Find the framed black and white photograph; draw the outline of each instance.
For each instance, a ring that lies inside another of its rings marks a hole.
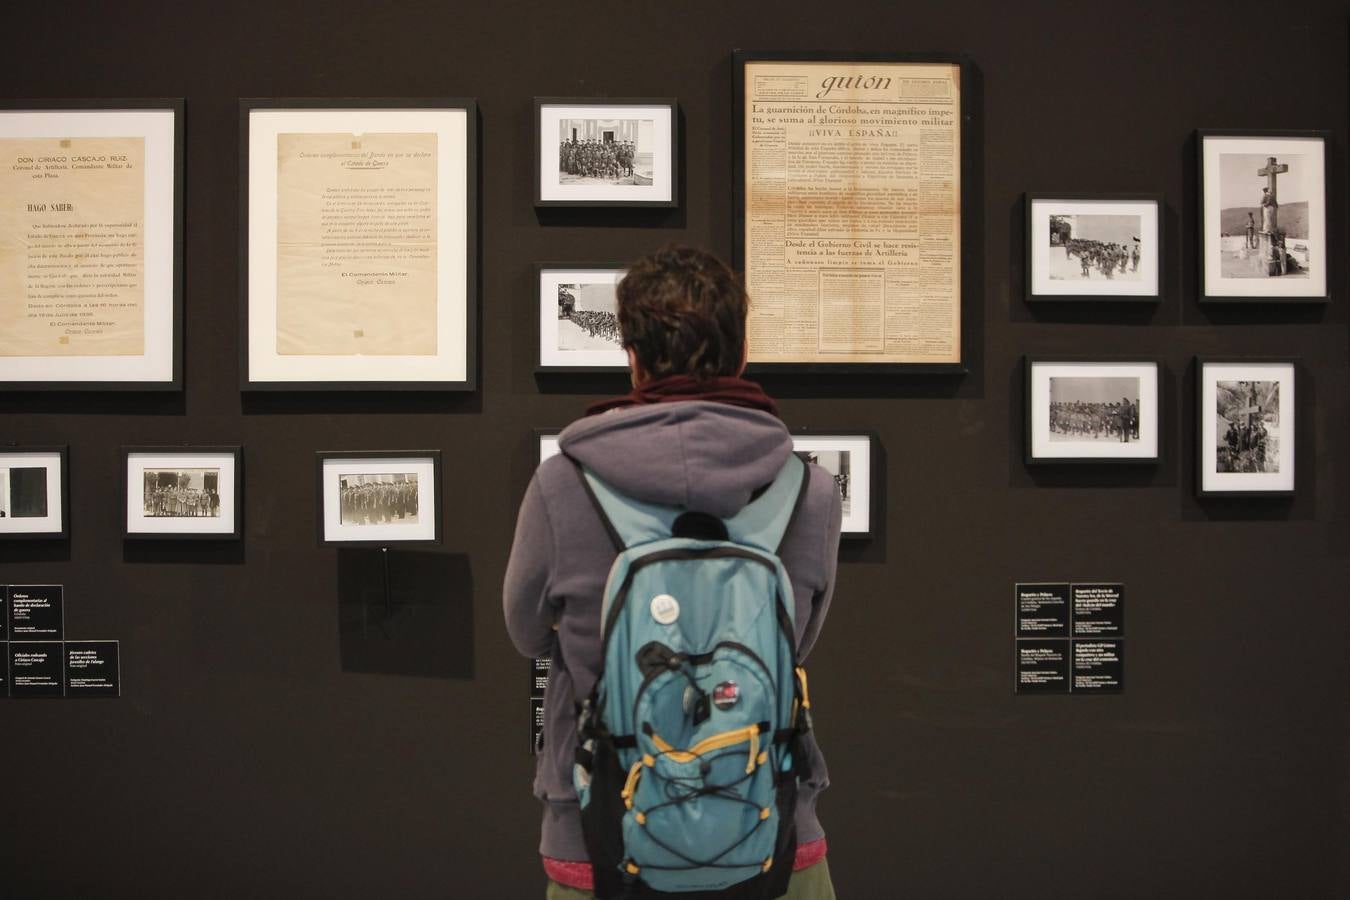
[[[678,125],[677,102],[674,98],[640,99],[535,98],[535,206],[627,206],[672,207],[678,205]]]
[[[536,266],[539,304],[539,371],[625,371],[628,366],[618,327],[616,289],[626,270],[621,265],[613,264],[540,263]]]
[[[413,451],[324,451],[318,453],[318,486],[320,501],[320,542],[324,544],[387,546],[397,543],[440,543],[440,489],[441,453],[438,449]]]
[[[1230,131],[1199,131],[1197,137],[1201,191],[1201,233],[1200,300],[1242,302],[1327,302],[1330,250],[1327,238],[1328,132]]]
[[[0,101],[0,197],[5,198],[0,219],[0,390],[172,391],[182,389],[182,346],[184,100],[178,99]]]
[[[63,539],[69,536],[68,513],[68,452],[66,446],[0,446],[0,539],[31,538]]]
[[[232,446],[122,447],[124,509],[123,536],[129,539],[240,539],[242,531],[243,492],[242,447]]]
[[[477,109],[473,99],[385,99],[354,100],[278,99],[241,101],[241,317],[241,387],[245,390],[390,390],[469,391],[476,388],[477,270]]]
[[[817,434],[794,433],[792,437],[794,450],[804,461],[819,465],[832,475],[841,497],[843,514],[841,532],[843,538],[869,538],[873,536],[876,504],[872,478],[874,446],[872,435],[864,433]]]
[[[1296,366],[1295,360],[1223,359],[1199,358],[1197,362],[1197,492],[1201,497],[1230,495],[1289,496],[1295,492]]]
[[[1162,259],[1162,198],[1158,195],[1107,195],[1027,194],[1026,199],[1027,231],[1026,296],[1029,301],[1159,301],[1159,282]]]
[[[535,431],[538,445],[538,462],[542,464],[545,460],[560,453],[558,438],[561,430],[545,429]]]
[[[1025,365],[1026,423],[1026,463],[1156,463],[1159,457],[1160,437],[1159,385],[1161,364],[1150,360],[1074,360],[1026,358]]]

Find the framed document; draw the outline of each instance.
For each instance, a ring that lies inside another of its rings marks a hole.
[[[616,288],[625,273],[624,266],[613,263],[538,263],[536,267],[538,289],[539,341],[538,371],[542,373],[559,372],[593,372],[628,371],[627,355],[622,345],[618,326]]]
[[[535,206],[671,207],[678,206],[678,101],[670,98],[646,99],[535,98]]]
[[[734,58],[736,124],[736,258],[752,300],[747,326],[751,370],[826,372],[963,372],[961,310],[966,283],[965,229],[971,228],[966,185],[975,175],[972,147],[965,139],[963,95],[968,64],[958,57],[914,57],[886,54],[736,52]]]
[[[1200,300],[1214,302],[1328,302],[1329,245],[1327,238],[1328,156],[1329,132],[1232,131],[1205,131],[1197,132],[1200,180]]]
[[[386,547],[394,543],[440,543],[440,490],[441,455],[439,450],[417,451],[324,451],[318,453],[319,542],[327,544]]]
[[[1058,463],[1157,463],[1160,444],[1159,385],[1161,366],[1156,360],[1098,360],[1043,359],[1027,357],[1025,363],[1026,411],[1026,463],[1031,464]]]
[[[1159,281],[1162,268],[1162,211],[1164,207],[1161,195],[1120,195],[1028,194],[1025,199],[1027,220],[1026,300],[1031,301],[1134,301],[1157,302],[1160,298]]]
[[[379,100],[241,100],[242,345],[241,378],[244,390],[474,390],[476,379],[476,103],[471,100]]]
[[[0,540],[22,538],[66,539],[69,535],[68,508],[68,450],[66,446],[12,446],[0,448]]]
[[[242,475],[242,448],[238,446],[200,446],[154,447],[122,447],[123,497],[123,537],[134,539],[185,539],[236,540],[241,537],[243,500]]]
[[[179,390],[183,386],[181,361],[184,101],[180,100],[0,101],[0,390]]]
[[[1203,498],[1225,496],[1286,497],[1295,493],[1296,361],[1288,359],[1196,359],[1197,386],[1197,495]]]

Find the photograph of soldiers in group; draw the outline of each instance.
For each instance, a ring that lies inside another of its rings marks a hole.
[[[219,468],[191,468],[193,469],[145,470],[143,476],[143,515],[154,518],[179,518],[220,517]]]
[[[1280,399],[1278,381],[1217,381],[1215,394],[1216,470],[1222,473],[1278,473],[1280,469],[1279,437]]]
[[[557,349],[562,350],[604,350],[619,349],[621,345],[617,315],[616,285],[611,279],[600,282],[559,283],[557,292],[558,312]]]
[[[1136,377],[1050,377],[1049,439],[1053,442],[1111,441],[1125,443],[1139,440],[1140,405],[1140,379]]]
[[[48,516],[47,483],[47,469],[40,467],[0,467],[0,518],[41,518]]]
[[[653,181],[653,143],[654,119],[565,119],[560,122],[559,184],[651,185]]]
[[[344,525],[418,524],[419,502],[417,473],[339,474],[340,504],[340,522]]]
[[[1141,217],[1137,215],[1051,215],[1049,219],[1049,258],[1048,273],[1051,280],[1088,280],[1141,281],[1140,263],[1144,249],[1141,242]]]
[[[795,452],[804,462],[818,464],[832,474],[840,493],[842,501],[843,514],[846,518],[851,511],[850,468],[850,451],[826,450],[804,450]]]
[[[1295,154],[1274,156],[1245,153],[1220,153],[1219,158],[1219,228],[1221,273],[1224,277],[1245,278],[1308,277],[1312,256],[1309,238],[1309,196],[1313,186],[1305,156]]]

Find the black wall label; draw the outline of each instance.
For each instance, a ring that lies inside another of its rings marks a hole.
[[[1046,637],[1068,638],[1069,634],[1070,606],[1070,584],[1016,584],[1015,588],[1016,594],[1017,638]]]
[[[63,644],[59,641],[46,642],[9,642],[10,697],[17,698],[60,697],[64,696]]]
[[[120,697],[120,649],[118,641],[69,641],[64,644],[65,654],[66,696],[70,698],[79,697]]]
[[[60,640],[64,637],[63,622],[63,590],[61,585],[12,585],[8,589],[9,629],[11,640]]]
[[[531,753],[536,754],[542,752],[544,739],[544,698],[530,698],[531,718]]]
[[[551,667],[551,659],[547,657],[532,659],[530,694],[530,698],[541,698],[545,696]]]
[[[8,635],[9,617],[8,596],[9,590],[8,586],[0,586],[0,641],[9,641]]]
[[[1015,585],[1015,693],[1119,693],[1123,691],[1124,613],[1122,583],[1019,583]]]
[[[1116,639],[1102,640],[1077,639],[1073,641],[1073,682],[1072,689],[1074,693],[1119,693],[1123,691],[1123,640]]]
[[[3,655],[3,659],[0,662],[0,698],[7,698],[9,695],[9,680],[8,676],[9,664],[9,646],[8,642],[0,642],[0,651]]]
[[[537,657],[532,660],[531,667],[530,701],[531,729],[531,752],[538,754],[543,748],[544,699],[551,670],[551,657]]]

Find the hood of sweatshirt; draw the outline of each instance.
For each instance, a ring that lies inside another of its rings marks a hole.
[[[560,449],[621,492],[638,500],[707,513],[724,519],[737,513],[750,501],[754,492],[771,482],[786,461],[793,443],[784,423],[769,413],[708,401],[690,400],[637,406],[588,417],[573,423],[559,437]]]

